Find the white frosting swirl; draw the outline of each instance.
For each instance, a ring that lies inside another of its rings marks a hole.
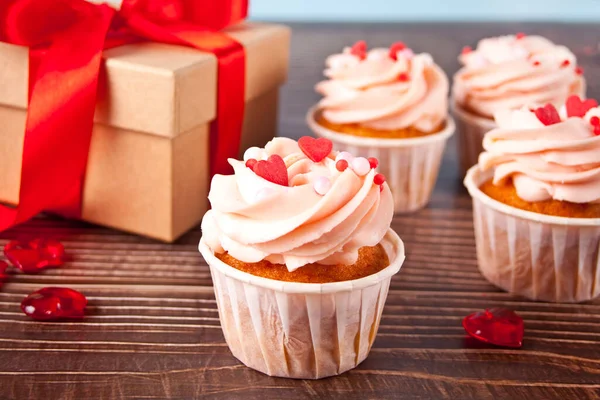
[[[274,154],[280,155],[284,161],[288,172],[289,187],[271,183],[256,174],[241,161],[229,160],[236,174],[228,176],[218,175],[213,177],[209,198],[212,208],[203,218],[202,229],[205,242],[216,253],[227,252],[236,259],[249,263],[265,260],[279,264],[285,264],[290,271],[310,263],[351,265],[356,262],[360,247],[377,245],[388,230],[393,216],[393,200],[387,184],[383,184],[383,190],[373,181],[377,173],[372,168],[362,177],[349,167],[342,172],[336,170],[335,153],[317,163],[310,160],[299,148],[294,140],[283,138],[275,138],[262,151],[254,149],[248,152],[265,159]],[[324,196],[315,191],[314,182],[325,177],[332,183],[330,188]]]
[[[326,61],[327,67],[325,74],[329,79],[318,84],[315,89],[325,97],[319,104],[325,118],[333,123],[342,124],[358,123],[363,126],[380,130],[392,130],[413,127],[425,132],[430,132],[438,128],[447,119],[449,83],[445,74],[433,61],[432,57],[428,54],[413,55],[409,49],[397,52],[397,60],[392,59],[389,54],[389,49],[377,48],[368,52],[364,60],[352,54],[347,47],[343,53],[330,56]]]
[[[518,196],[525,201],[534,202],[552,199],[577,203],[600,202],[600,136],[596,136],[590,120],[595,116],[600,118],[600,108],[593,108],[588,111],[584,118],[574,117],[564,119],[560,122],[546,126],[527,107],[520,110],[507,110],[496,113],[496,121],[498,128],[491,131],[484,137],[483,146],[486,151],[479,156],[479,168],[484,171],[494,167],[494,184],[511,177]]]
[[[454,77],[453,94],[454,100],[461,106],[483,116],[491,118],[496,111],[507,109],[517,109],[525,105],[551,103],[558,107],[572,94],[583,95],[585,91],[585,79],[576,73],[577,62],[575,55],[564,46],[559,46],[540,36],[527,36],[520,38],[513,35],[481,39],[475,50],[463,53],[458,60],[465,66],[459,70]]]

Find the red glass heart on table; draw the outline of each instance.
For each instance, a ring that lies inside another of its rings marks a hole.
[[[310,159],[314,162],[320,162],[328,156],[331,152],[333,147],[333,143],[329,139],[323,138],[316,139],[312,137],[308,136],[304,136],[298,140],[298,144],[303,153]]]
[[[288,186],[288,175],[285,163],[279,155],[273,154],[266,160],[261,160],[254,164],[253,171],[259,176],[266,180],[279,185]]]
[[[522,318],[513,311],[502,308],[491,308],[481,312],[477,312],[469,315],[463,319],[463,326],[466,332],[474,338],[483,342],[493,344],[498,346],[518,348],[522,346],[522,342],[524,334],[524,324]]]
[[[46,239],[35,239],[28,242],[16,240],[12,241],[5,245],[4,250],[4,254],[11,264],[25,273],[34,273],[48,267],[57,267],[62,265],[64,260],[64,246],[58,241]]]
[[[66,319],[74,319],[83,318],[87,300],[85,296],[79,292],[72,289],[59,287],[48,287],[39,290],[31,294],[24,299],[21,304],[21,309],[25,314],[33,319],[44,321]]]
[[[593,99],[588,99],[584,101],[576,95],[571,95],[566,101],[565,105],[568,117],[584,117],[587,112],[592,108],[598,107],[598,102]]]

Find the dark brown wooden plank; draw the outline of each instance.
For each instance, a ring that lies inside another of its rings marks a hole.
[[[417,213],[394,217],[393,226],[407,244],[407,261],[398,275],[393,279],[379,334],[369,358],[357,369],[338,377],[313,382],[272,378],[243,367],[227,350],[220,327],[208,268],[196,250],[201,231],[197,227],[172,246],[85,223],[42,217],[0,235],[0,247],[12,238],[50,235],[63,240],[72,259],[62,268],[35,275],[13,274],[0,290],[0,398],[94,399],[99,398],[148,399],[175,398],[238,399],[374,398],[381,399],[513,399],[532,398],[555,399],[600,399],[600,300],[580,305],[537,303],[509,295],[493,287],[479,274],[475,256],[471,204],[457,174],[456,152],[451,141],[430,207]],[[312,87],[321,77],[324,58],[349,43],[365,38],[371,45],[385,45],[401,39],[417,50],[430,52],[450,75],[458,68],[456,57],[463,45],[472,45],[480,37],[520,31],[542,34],[573,49],[586,71],[591,96],[600,97],[600,57],[597,53],[600,27],[589,25],[529,24],[484,24],[294,25],[291,77],[282,94],[281,134],[296,138],[309,132],[303,123],[306,110],[319,99]],[[487,347],[465,337],[460,320],[470,312],[487,307],[508,307],[520,313],[526,322],[526,338],[522,349],[510,350]],[[83,322],[37,323],[27,319],[18,308],[23,297],[39,287],[61,284],[83,291],[89,297],[89,314]]]

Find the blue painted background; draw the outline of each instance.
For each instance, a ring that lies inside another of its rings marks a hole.
[[[500,20],[517,21],[528,20],[576,21],[600,23],[600,0],[251,0],[251,18],[258,20],[317,21],[463,21],[487,21]]]

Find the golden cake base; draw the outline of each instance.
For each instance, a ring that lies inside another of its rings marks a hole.
[[[288,271],[287,267],[282,264],[273,264],[267,261],[263,261],[256,263],[245,263],[240,261],[226,253],[220,254],[214,254],[218,259],[230,266],[247,273],[261,277],[280,281],[304,283],[324,283],[348,281],[357,279],[372,275],[386,268],[389,264],[389,260],[385,251],[381,245],[370,247],[364,247],[359,250],[359,257],[356,263],[348,266],[344,265],[330,265],[310,264],[302,267],[292,272]]]
[[[529,211],[541,214],[554,216],[574,218],[600,218],[600,204],[583,204],[567,202],[567,201],[550,200],[535,202],[528,202],[521,199],[518,195],[511,179],[508,179],[496,185],[490,180],[483,183],[480,187],[481,191],[491,198],[505,204],[522,210]]]
[[[336,124],[328,120],[321,115],[317,115],[317,122],[325,128],[341,133],[362,137],[384,138],[393,139],[403,139],[423,137],[435,134],[441,131],[445,128],[445,123],[440,124],[437,128],[430,132],[425,132],[412,127],[408,127],[400,129],[390,130],[378,130],[362,126],[358,123],[350,124]]]

